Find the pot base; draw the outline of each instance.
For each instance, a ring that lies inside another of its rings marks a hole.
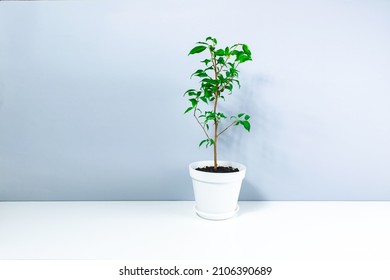
[[[223,220],[231,218],[235,216],[239,210],[239,206],[237,205],[234,211],[223,213],[216,214],[214,213],[208,213],[200,211],[197,208],[195,204],[194,209],[194,210],[199,217],[210,220]]]

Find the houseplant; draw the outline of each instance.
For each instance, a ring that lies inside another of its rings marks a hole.
[[[206,138],[200,142],[199,146],[213,147],[213,160],[190,163],[189,169],[193,184],[196,203],[195,208],[196,213],[203,218],[219,220],[233,217],[239,209],[237,203],[242,181],[245,176],[246,167],[239,163],[218,160],[218,141],[220,136],[233,126],[241,126],[249,132],[251,127],[249,122],[250,116],[244,113],[240,113],[230,117],[230,121],[226,126],[223,122],[229,118],[223,112],[219,111],[219,102],[224,101],[227,96],[231,95],[235,86],[240,87],[238,65],[252,60],[250,48],[245,44],[236,44],[223,48],[218,48],[217,38],[207,37],[205,41],[197,42],[195,47],[190,50],[189,55],[207,53],[207,57],[201,62],[203,67],[195,71],[191,76],[200,79],[200,89],[189,89],[183,94],[189,98],[190,106],[185,110],[185,114],[191,112],[201,128]]]

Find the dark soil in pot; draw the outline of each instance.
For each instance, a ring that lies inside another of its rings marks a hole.
[[[196,168],[196,170],[205,172],[216,173],[226,173],[239,172],[239,170],[238,168],[234,168],[230,166],[218,166],[216,170],[215,171],[214,166],[208,166],[204,167],[200,167]]]

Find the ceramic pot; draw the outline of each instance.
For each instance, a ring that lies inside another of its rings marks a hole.
[[[192,180],[196,204],[194,208],[195,211],[200,217],[213,220],[221,220],[230,218],[236,215],[239,210],[239,206],[237,204],[242,182],[245,176],[246,171],[246,167],[240,163],[227,161],[218,161],[218,166],[231,166],[240,170],[238,172],[224,173],[215,173],[196,170],[197,167],[213,166],[213,161],[209,161],[202,161],[191,163],[189,166],[189,170]]]

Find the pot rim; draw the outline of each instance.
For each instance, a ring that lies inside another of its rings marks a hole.
[[[230,166],[234,168],[238,168],[240,173],[241,172],[246,171],[246,166],[238,162],[232,161],[222,160],[218,160],[218,165],[221,166]],[[193,162],[189,164],[189,168],[199,172],[203,172],[204,174],[204,171],[199,171],[195,169],[199,167],[209,166],[214,164],[214,161],[212,160],[205,160],[203,161],[199,161]],[[230,174],[228,173],[211,173],[214,174]],[[231,172],[234,173],[239,173],[237,172]]]
[[[208,182],[221,183],[238,181],[242,180],[245,176],[246,172],[246,167],[242,164],[237,162],[220,160],[217,162],[220,164],[226,164],[239,169],[239,171],[237,172],[223,173],[219,173],[207,172],[196,170],[197,167],[201,167],[207,165],[213,165],[214,160],[208,160],[206,161],[199,161],[189,164],[189,172],[192,179],[199,181]]]

